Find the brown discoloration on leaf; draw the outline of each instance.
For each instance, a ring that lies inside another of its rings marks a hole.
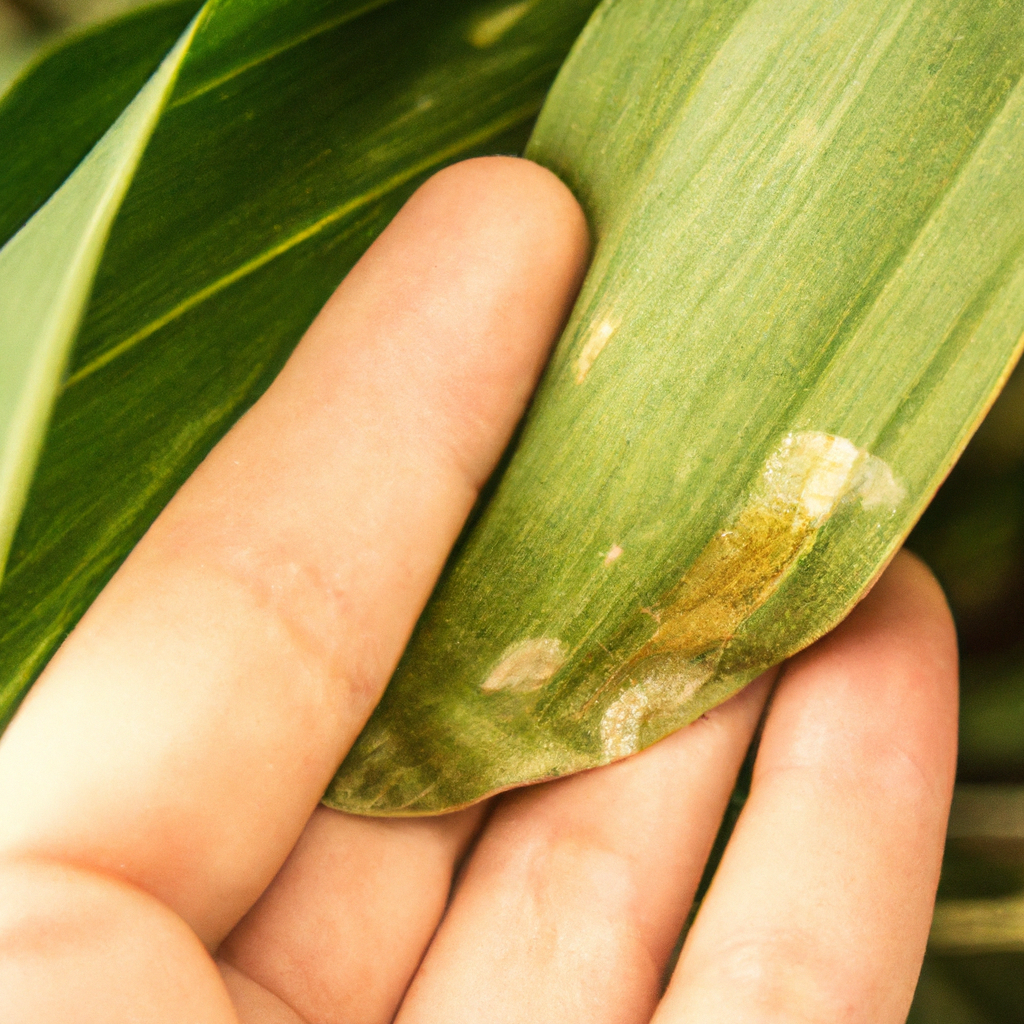
[[[854,494],[871,506],[898,499],[902,491],[886,464],[843,438],[820,432],[789,433],[767,460],[754,487],[729,526],[715,534],[677,585],[658,606],[655,633],[611,677],[602,691],[620,690],[602,718],[602,740],[607,758],[621,757],[638,749],[642,724],[662,714],[673,713],[714,676],[725,649],[745,621],[769,600],[782,580],[812,545],[818,532],[842,499]]]
[[[329,801],[347,811],[435,813],[514,785],[582,770],[649,745],[714,708],[774,664],[806,647],[842,620],[893,553],[945,474],[1020,347],[1024,321],[1024,221],[1006,213],[1024,209],[1020,140],[1024,124],[1024,41],[1017,30],[1022,4],[947,3],[939,19],[930,0],[827,5],[798,2],[626,0],[604,5],[558,77],[529,147],[529,155],[563,176],[585,206],[595,243],[591,270],[544,382],[486,507],[452,559],[374,718],[392,725],[402,747],[386,756],[370,753],[372,735],[357,742],[332,786]],[[564,641],[568,659],[548,684],[530,693],[479,688],[510,644],[541,635]],[[612,567],[601,565],[614,542],[626,552]],[[436,779],[437,787],[412,806],[407,801]]]

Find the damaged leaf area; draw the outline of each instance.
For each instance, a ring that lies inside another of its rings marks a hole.
[[[839,0],[617,0],[600,6],[559,75],[535,128],[527,154],[563,177],[583,202],[596,242],[591,270],[515,445],[475,522],[454,551],[385,695],[325,795],[330,806],[365,814],[426,814],[458,807],[503,789],[592,767],[630,754],[697,719],[774,664],[805,647],[841,621],[893,555],[971,435],[1020,353],[1024,322],[1024,0]]]
[[[683,707],[717,675],[727,647],[753,613],[766,604],[783,579],[814,542],[817,533],[841,501],[856,497],[866,507],[883,506],[892,511],[905,495],[888,466],[844,438],[817,432],[789,433],[767,461],[754,489],[728,526],[717,532],[653,616],[658,625],[652,637],[609,679],[609,690],[622,690],[605,709],[600,727],[603,754],[609,761],[646,747],[644,734],[654,728],[656,739],[671,729]]]

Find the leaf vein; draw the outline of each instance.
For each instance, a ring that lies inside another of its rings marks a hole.
[[[388,4],[394,0],[369,0],[363,5],[353,10],[322,23],[313,29],[295,36],[284,43],[198,86],[181,96],[172,100],[165,109],[172,110],[194,100],[252,69],[270,61],[284,53],[330,31]]]
[[[531,101],[449,146],[431,154],[364,193],[332,209],[315,221],[197,291],[81,367],[66,379],[62,390],[67,391],[123,355],[167,325],[203,303],[354,212],[380,199],[430,168],[451,159],[535,115],[540,105],[539,101]]]

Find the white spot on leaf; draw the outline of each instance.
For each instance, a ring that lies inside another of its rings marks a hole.
[[[613,564],[623,553],[623,548],[617,544],[614,544],[604,556],[603,565],[607,567]]]
[[[467,41],[476,48],[484,49],[494,45],[535,6],[536,0],[522,0],[522,2],[514,3],[476,20],[467,35]]]
[[[906,490],[902,483],[896,479],[889,465],[880,458],[866,454],[854,484],[854,489],[865,509],[878,507],[895,508],[906,496]]]
[[[716,663],[713,659],[703,663],[689,663],[668,654],[652,658],[640,668],[641,680],[622,692],[607,707],[601,721],[600,731],[604,756],[609,760],[630,755],[640,749],[641,730],[649,721],[663,715],[671,715],[690,699],[713,674]]]
[[[592,327],[576,361],[576,384],[582,383],[585,379],[597,358],[606,346],[618,325],[606,319]]]
[[[537,689],[550,680],[564,663],[567,657],[563,645],[558,639],[540,638],[517,642],[506,648],[498,662],[481,685],[481,691],[494,692],[508,690],[515,692],[527,692]]]
[[[849,490],[855,468],[863,454],[860,449],[847,439],[820,432],[788,433],[767,460],[752,502],[769,505],[795,506],[804,517],[815,524],[827,519],[840,498]]]
[[[831,515],[839,501],[849,493],[857,494],[865,507],[896,506],[906,493],[886,463],[843,437],[816,431],[788,433],[766,462],[761,478],[751,497],[751,504],[793,507],[812,527],[820,526]]]
[[[600,730],[604,756],[610,759],[627,756],[637,751],[639,745],[640,729],[645,719],[649,701],[642,686],[635,686],[626,690],[608,706],[601,720]]]
[[[617,695],[606,707],[599,729],[605,758],[611,760],[639,750],[645,727],[662,719],[670,726],[701,687],[715,675],[726,648],[741,631],[745,622],[771,599],[791,569],[812,546],[818,531],[844,499],[856,496],[865,508],[894,507],[905,498],[905,490],[885,462],[845,438],[820,431],[787,433],[767,459],[753,487],[728,524],[711,538],[681,579],[654,610],[637,609],[653,617],[658,626],[651,637],[613,672],[610,681]]]

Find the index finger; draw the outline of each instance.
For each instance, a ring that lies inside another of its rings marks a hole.
[[[576,202],[552,174],[524,161],[490,157],[450,168],[423,186],[342,283],[269,391],[213,451],[148,532],[41,677],[0,744],[0,858],[55,860],[120,877],[155,896],[184,918],[208,945],[216,944],[270,882],[378,698],[472,503],[519,417],[579,283],[587,251],[586,227]]]

